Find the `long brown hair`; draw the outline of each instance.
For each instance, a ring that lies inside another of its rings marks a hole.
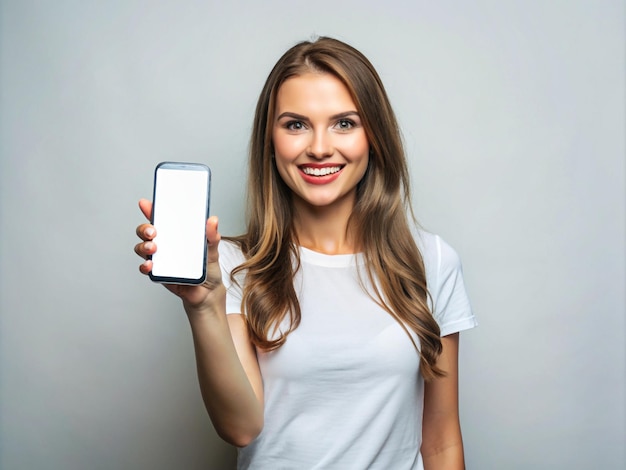
[[[300,323],[301,311],[293,283],[294,274],[300,268],[291,192],[279,175],[273,160],[272,130],[275,118],[276,96],[280,86],[289,78],[313,71],[332,74],[346,86],[357,107],[370,145],[370,156],[367,171],[357,187],[356,203],[348,225],[364,252],[369,280],[375,292],[368,294],[397,320],[407,333],[411,330],[419,337],[420,365],[423,377],[428,380],[443,374],[435,363],[442,349],[439,327],[429,309],[426,279],[423,261],[409,226],[407,215],[412,216],[407,165],[398,124],[379,76],[367,58],[354,48],[338,40],[322,37],[314,41],[301,42],[287,51],[274,66],[261,92],[256,109],[250,146],[248,183],[247,232],[243,235],[231,238],[240,245],[247,260],[231,274],[245,273],[242,308],[245,312],[252,341],[259,349],[272,350],[280,347]],[[277,328],[286,318],[289,326],[285,331]]]

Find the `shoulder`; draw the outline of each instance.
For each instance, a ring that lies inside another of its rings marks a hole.
[[[415,231],[416,241],[424,262],[432,312],[440,327],[442,336],[462,331],[476,326],[477,322],[471,308],[465,286],[460,258],[457,252],[439,236],[422,230]]]
[[[443,239],[439,235],[417,228],[414,232],[415,241],[422,256],[426,271],[427,277],[434,280],[444,273],[461,269],[461,260],[456,250]]]
[[[244,263],[246,259],[238,243],[229,239],[222,239],[218,245],[219,261],[220,267],[222,271],[222,279],[227,288],[230,288],[233,280],[231,276],[234,269]],[[245,273],[241,272],[236,275],[236,283],[242,283],[245,278]]]
[[[218,246],[219,258],[219,262],[222,273],[222,281],[226,289],[226,309],[227,313],[241,313],[242,289],[243,283],[245,279],[245,273],[241,272],[233,277],[231,272],[245,261],[245,257],[239,244],[229,239],[222,239]]]
[[[224,270],[230,272],[232,269],[241,264],[246,260],[239,244],[232,240],[228,239],[222,239],[218,245],[218,249],[220,264]]]

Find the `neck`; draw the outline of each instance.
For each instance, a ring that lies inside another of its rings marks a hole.
[[[317,207],[302,203],[302,201],[294,201],[296,210],[295,229],[299,244],[304,247],[325,254],[349,254],[358,252],[359,248],[353,233],[347,225],[354,206],[353,201],[347,204],[336,205],[331,207]]]

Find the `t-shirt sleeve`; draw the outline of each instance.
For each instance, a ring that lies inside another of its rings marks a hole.
[[[434,237],[436,255],[435,278],[431,280],[430,292],[432,297],[432,304],[433,314],[440,327],[442,337],[478,326],[470,304],[464,282],[461,261],[456,251],[438,236]]]
[[[242,309],[241,307],[242,295],[242,285],[243,275],[238,276],[238,283],[231,280],[231,273],[234,268],[243,263],[244,257],[241,251],[235,243],[224,240],[219,243],[219,260],[222,273],[222,280],[226,290],[226,314],[240,314]]]

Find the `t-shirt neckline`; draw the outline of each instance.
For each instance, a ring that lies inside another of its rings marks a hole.
[[[342,268],[365,264],[364,263],[364,257],[363,253],[345,254],[328,254],[322,253],[300,246],[299,245],[299,250],[301,262],[321,266]]]

